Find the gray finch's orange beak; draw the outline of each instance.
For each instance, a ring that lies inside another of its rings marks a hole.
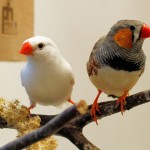
[[[148,25],[144,24],[142,28],[140,38],[149,38],[150,36],[150,27]]]

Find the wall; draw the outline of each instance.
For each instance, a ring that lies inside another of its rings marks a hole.
[[[53,39],[59,47],[62,54],[70,63],[74,70],[76,82],[72,96],[75,102],[81,99],[85,99],[90,105],[98,92],[88,79],[86,71],[86,64],[92,47],[99,37],[107,33],[111,26],[117,21],[121,19],[135,19],[143,21],[150,25],[150,0],[141,1],[143,0],[125,0],[115,0],[111,1],[107,0],[82,0],[78,1],[72,0],[35,0],[35,35],[42,35],[47,36]],[[150,119],[148,114],[150,113],[150,104],[146,104],[125,112],[124,116],[118,114],[99,120],[99,127],[94,122],[84,128],[84,133],[90,141],[99,147],[103,150],[150,150],[150,129],[149,131],[150,123]],[[20,78],[20,71],[24,64],[25,63],[12,63],[0,62],[0,76],[1,74],[0,83],[1,83],[0,90],[0,96],[10,100],[17,98],[19,98],[24,105],[29,105],[28,97],[21,85]],[[137,84],[130,93],[130,94],[149,89],[150,63],[150,39],[147,39],[144,43],[143,49],[147,56],[146,68],[145,72]],[[62,107],[61,109],[50,107],[43,107],[38,105],[32,112],[37,113],[54,114],[62,111],[66,106]],[[1,136],[3,136],[3,140],[0,140],[0,146],[15,138],[16,132],[12,130],[3,130],[1,132]],[[59,145],[58,150],[76,150],[77,148],[64,138],[57,137],[59,141]],[[103,93],[99,101],[108,100],[107,96]]]

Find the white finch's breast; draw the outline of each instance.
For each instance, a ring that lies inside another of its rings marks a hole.
[[[32,103],[39,103],[43,105],[59,105],[66,101],[70,98],[73,87],[73,79],[74,81],[72,70],[70,70],[70,68],[61,69],[58,67],[52,69],[47,67],[45,68],[31,68],[26,67],[25,70],[24,69],[21,76],[22,76],[23,87],[24,86]]]
[[[126,91],[128,91],[135,85],[138,80],[141,73],[141,71],[134,71],[130,72],[121,70],[115,70],[109,67],[104,67],[100,69],[98,69],[97,75],[90,76],[90,78],[91,82],[95,85],[97,89],[101,90],[105,93],[109,95],[112,94],[117,96],[121,96]]]

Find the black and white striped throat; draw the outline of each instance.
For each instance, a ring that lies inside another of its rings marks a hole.
[[[99,54],[97,52],[97,57],[100,61],[101,59],[101,65],[105,66],[106,65],[111,67],[117,70],[122,70],[132,72],[130,71],[135,71],[140,70],[144,67],[146,58],[144,54],[143,50],[136,51],[138,50],[136,49],[141,49],[140,45],[141,44],[137,45],[132,49],[130,50],[126,50],[119,48],[117,47],[119,46],[104,47],[100,47],[102,48]]]

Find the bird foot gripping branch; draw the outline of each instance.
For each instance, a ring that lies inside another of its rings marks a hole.
[[[73,105],[75,105],[75,102],[72,100],[70,99],[67,101]]]
[[[124,107],[124,106],[126,103],[126,97],[130,95],[129,94],[128,92],[124,92],[124,94],[120,97],[118,99],[116,103],[117,107],[120,103],[120,108],[122,116],[124,112],[125,112]]]
[[[97,95],[93,103],[91,110],[91,116],[96,123],[98,125],[96,113],[96,111],[100,113],[100,110],[98,104],[98,99],[102,92],[102,91],[99,90]]]
[[[32,109],[36,107],[36,104],[32,104],[27,108],[30,115],[32,113],[30,112],[31,110]]]

